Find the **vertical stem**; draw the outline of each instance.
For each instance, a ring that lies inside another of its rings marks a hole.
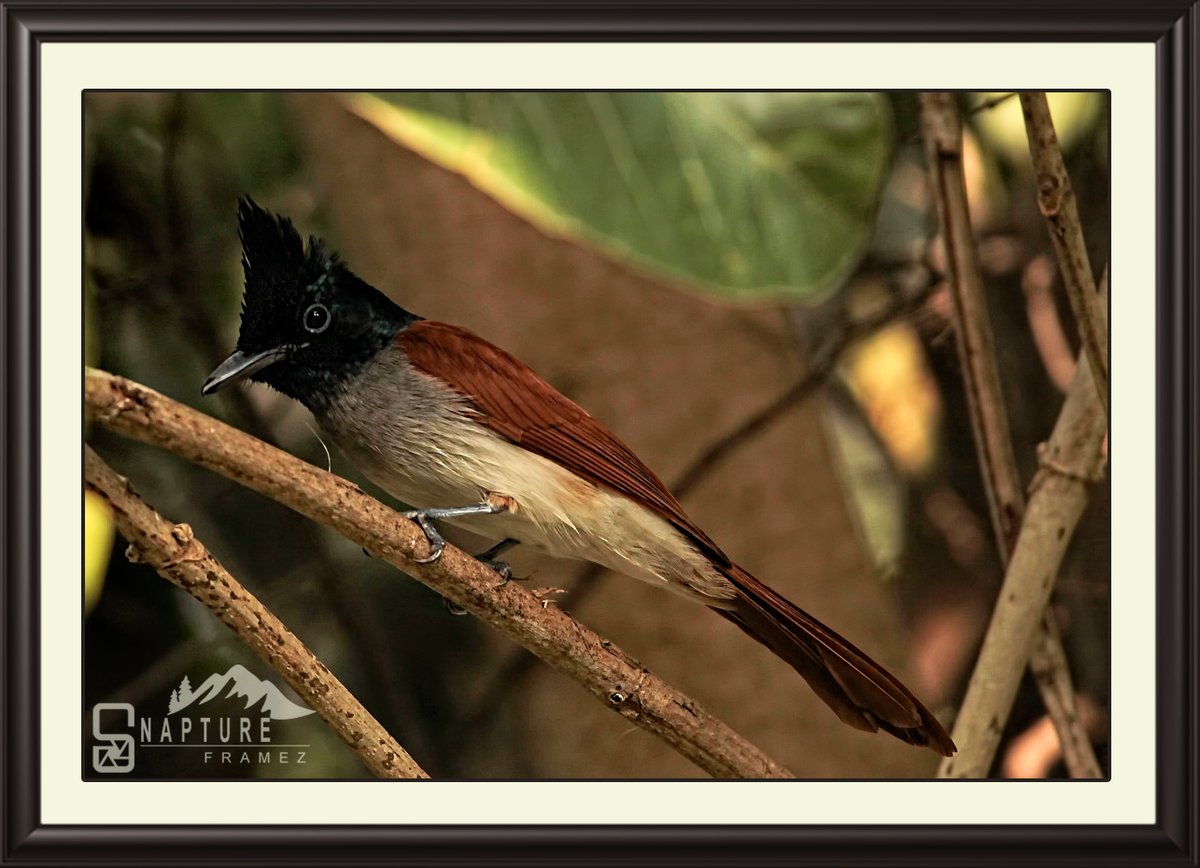
[[[1085,352],[1091,365],[1095,386],[1103,408],[1108,411],[1108,379],[1107,334],[1096,286],[1087,255],[1076,199],[1058,142],[1045,92],[1020,92],[1020,98],[1031,156],[1036,176],[1038,206],[1045,219]]]
[[[970,222],[961,150],[962,129],[953,93],[924,93],[920,95],[923,132],[948,267],[955,320],[956,345],[962,368],[970,415],[998,548],[1005,563],[1018,528],[1024,503],[1001,390],[980,265]]]
[[[1017,470],[1005,410],[976,246],[971,228],[961,150],[962,128],[953,93],[922,93],[919,98],[929,172],[945,247],[956,325],[956,341],[994,534],[1003,565],[1008,568],[1025,509],[1025,498]],[[1070,676],[1060,638],[1047,612],[1037,623],[1038,640],[1031,652],[1035,670],[1048,674],[1038,680],[1039,691],[1064,745],[1072,744],[1069,769],[1074,777],[1099,777],[1099,767],[1076,714]],[[961,749],[958,757],[943,763],[941,774],[981,777],[986,774],[998,745],[999,731],[990,720],[988,733],[968,732],[961,719],[953,734]],[[976,668],[968,695],[980,682],[980,667]]]

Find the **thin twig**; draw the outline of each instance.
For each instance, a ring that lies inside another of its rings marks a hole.
[[[925,93],[920,95],[921,117],[931,181],[946,252],[956,324],[955,334],[969,411],[993,527],[1002,562],[1011,570],[1015,560],[1014,546],[1023,528],[1025,504],[1007,423],[975,242],[971,229],[961,151],[962,129],[953,93]],[[1070,771],[1073,776],[1099,777],[1101,772],[1078,718],[1061,639],[1048,616],[1038,609],[1026,626],[1031,634],[1040,630],[1039,643],[1014,646],[1017,678],[1033,653],[1035,670],[1048,674],[1037,681],[1042,698],[1064,745],[1073,745]],[[953,731],[960,754],[942,763],[941,776],[983,777],[990,767],[1013,697],[1004,702],[1002,693],[986,706],[995,714],[980,727],[980,720],[967,714],[966,702]],[[969,698],[994,678],[981,657],[967,693]],[[1053,572],[1046,584],[1042,610],[1047,605],[1054,578]],[[1006,589],[996,611],[1014,602]]]
[[[983,280],[970,222],[961,150],[961,127],[953,93],[924,93],[920,95],[922,122],[930,174],[946,256],[956,328],[955,335],[971,422],[993,526],[1001,556],[1006,558],[1019,525],[1024,499],[1012,449],[984,295]]]
[[[1021,92],[1020,97],[1031,155],[1036,176],[1038,206],[1045,219],[1083,346],[1094,373],[1093,378],[1102,407],[1108,410],[1108,380],[1107,335],[1094,278],[1089,261],[1075,196],[1058,142],[1045,92]]]
[[[846,321],[835,331],[825,337],[821,345],[812,355],[807,369],[794,383],[769,404],[747,418],[730,432],[716,440],[683,471],[671,488],[677,498],[684,498],[722,461],[791,408],[810,395],[829,378],[841,356],[851,345],[917,308],[924,303],[940,282],[932,277],[915,289],[903,290],[885,306],[863,317]]]
[[[144,563],[207,607],[252,651],[286,681],[306,703],[354,751],[372,774],[384,778],[428,778],[414,760],[319,660],[282,622],[225,570],[192,533],[190,526],[164,520],[138,496],[128,481],[106,464],[90,447],[85,447],[85,476],[87,488],[105,499],[112,508],[118,531],[130,544],[126,557]]]
[[[439,560],[425,565],[416,560],[428,555],[429,545],[418,526],[367,495],[352,484],[142,386],[105,372],[87,369],[85,391],[89,419],[119,434],[159,446],[250,488],[330,528],[435,590],[453,603],[500,630],[580,684],[610,708],[649,731],[715,777],[791,777],[789,772],[704,710],[614,646],[554,606],[547,607],[532,593],[513,581],[498,587],[497,574],[468,554],[448,545]]]
[[[967,113],[969,117],[979,113],[993,109],[1017,96],[1017,92],[1009,92],[983,100],[968,109]]]
[[[1026,314],[1031,334],[1048,378],[1060,393],[1065,394],[1074,375],[1075,367],[1075,356],[1065,335],[1052,292],[1052,274],[1054,270],[1046,256],[1039,255],[1030,263],[1022,277],[1022,283],[1026,304]]]
[[[985,99],[974,105],[967,108],[965,114],[968,118],[994,109],[1019,95],[1015,91],[1001,94],[997,96]],[[903,139],[903,144],[908,145],[921,143],[923,139],[920,129]]]
[[[1071,717],[1070,725],[1063,727],[1055,726],[1066,767],[1073,777],[1100,778],[1102,774],[1088,731],[1086,721],[1080,718],[1076,694],[1069,678],[1063,682],[1062,675],[1070,672],[1057,623],[1049,606],[1042,614],[1042,626],[1030,659],[1030,670],[1036,680],[1041,694],[1056,693],[1059,697],[1057,705]]]

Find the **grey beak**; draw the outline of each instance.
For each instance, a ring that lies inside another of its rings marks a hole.
[[[251,354],[236,350],[209,375],[202,387],[202,394],[208,396],[231,384],[246,378],[289,356],[291,348],[279,347]]]

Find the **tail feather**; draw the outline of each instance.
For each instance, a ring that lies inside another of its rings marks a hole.
[[[861,730],[875,733],[881,729],[910,744],[928,747],[945,756],[952,756],[957,748],[942,726],[902,683],[848,641],[734,564],[726,573],[738,592],[733,609],[714,609],[791,665],[842,721]]]

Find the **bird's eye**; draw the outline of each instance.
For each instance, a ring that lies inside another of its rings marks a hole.
[[[313,304],[306,309],[303,315],[302,320],[304,328],[310,333],[317,334],[324,332],[328,327],[331,321],[331,317],[330,312],[327,307],[321,304]]]

